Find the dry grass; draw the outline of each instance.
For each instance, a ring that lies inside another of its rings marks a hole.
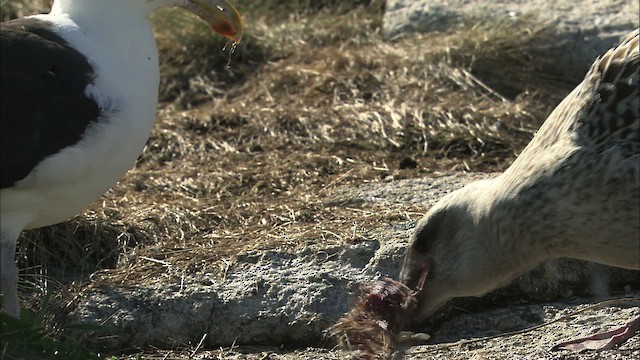
[[[19,264],[24,273],[32,280],[30,306],[36,307],[53,278],[66,284],[52,287],[61,308],[71,304],[78,291],[99,284],[141,284],[162,281],[195,271],[222,272],[237,253],[251,249],[287,248],[293,250],[310,243],[342,243],[359,241],[370,228],[418,218],[422,209],[379,205],[372,207],[331,205],[330,198],[336,187],[430,175],[440,171],[482,171],[503,169],[521,150],[555,104],[567,93],[575,79],[557,78],[542,45],[552,34],[534,16],[507,23],[476,23],[452,29],[446,33],[407,36],[395,42],[385,42],[380,32],[384,2],[354,1],[245,2],[239,1],[238,8],[246,13],[247,39],[230,58],[221,50],[225,42],[213,38],[204,25],[181,12],[168,9],[153,15],[162,63],[161,105],[157,123],[138,162],[122,181],[79,216],[66,223],[25,233],[19,241]],[[3,19],[25,12],[13,3],[3,3]]]

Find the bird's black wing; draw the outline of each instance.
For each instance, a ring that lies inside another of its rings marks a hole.
[[[0,95],[0,141],[1,151],[0,168],[1,188],[11,187],[18,181],[26,177],[42,159],[78,142],[89,124],[99,119],[100,111],[97,103],[85,95],[85,88],[92,82],[94,75],[93,68],[85,57],[50,30],[50,24],[45,21],[28,18],[7,21],[0,25],[0,75],[1,80]]]

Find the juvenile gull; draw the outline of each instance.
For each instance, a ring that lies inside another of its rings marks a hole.
[[[14,261],[16,241],[22,230],[51,225],[65,220],[84,210],[88,205],[116,183],[134,163],[146,142],[155,119],[158,96],[159,74],[158,54],[149,19],[151,13],[161,7],[178,6],[193,12],[209,23],[213,30],[236,42],[242,39],[242,21],[236,9],[225,0],[55,0],[50,14],[31,16],[2,23],[0,30],[1,52],[0,142],[1,146],[0,275],[5,312],[18,317],[17,268]]]
[[[480,296],[506,283],[545,260],[562,257],[576,258],[628,269],[640,269],[640,61],[638,34],[636,29],[618,46],[611,49],[595,61],[583,80],[554,110],[528,145],[509,168],[497,178],[473,183],[444,197],[419,222],[413,234],[401,271],[401,281],[412,288],[428,272],[423,289],[418,294],[418,309],[417,320],[422,321],[450,299],[463,296]],[[622,334],[628,338],[640,322],[639,317],[611,337],[604,347],[609,347],[623,339],[612,337]]]

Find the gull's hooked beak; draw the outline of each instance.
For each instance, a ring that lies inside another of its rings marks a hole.
[[[192,12],[208,23],[215,32],[229,39],[237,44],[241,42],[243,34],[244,25],[240,14],[232,4],[225,0],[189,0],[180,6]]]

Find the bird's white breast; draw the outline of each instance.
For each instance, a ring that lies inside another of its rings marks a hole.
[[[92,202],[114,185],[133,165],[146,143],[155,118],[159,83],[159,71],[157,51],[150,23],[146,17],[123,14],[123,18],[107,20],[101,23],[96,21],[75,21],[64,15],[36,15],[42,20],[55,22],[54,28],[62,38],[88,58],[95,71],[94,83],[86,88],[85,93],[97,101],[103,115],[101,119],[89,126],[79,142],[41,161],[28,176],[13,187],[2,190],[2,212],[3,223],[11,221],[25,222],[25,228],[35,228],[63,221],[81,212]]]

